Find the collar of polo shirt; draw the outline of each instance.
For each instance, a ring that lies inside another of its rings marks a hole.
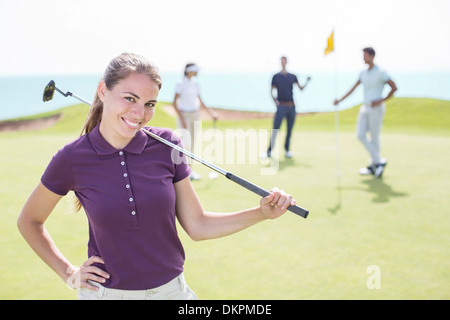
[[[98,155],[110,155],[115,153],[119,151],[112,146],[104,139],[99,130],[99,124],[88,134],[88,138],[93,148]],[[141,154],[145,147],[148,140],[147,135],[143,131],[139,130],[129,144],[123,148],[124,151],[135,154]]]

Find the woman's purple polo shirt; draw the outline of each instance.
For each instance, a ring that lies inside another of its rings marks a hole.
[[[65,195],[72,189],[83,206],[88,218],[89,226],[88,256],[101,256],[106,263],[98,266],[110,273],[110,279],[103,285],[107,287],[128,290],[143,290],[157,287],[168,282],[180,274],[183,270],[185,254],[176,229],[174,184],[190,175],[190,169],[185,160],[180,162],[179,154],[172,158],[173,149],[139,131],[129,144],[122,151],[114,148],[101,136],[98,125],[91,132],[68,144],[56,153],[42,176],[41,181],[48,189],[57,194]],[[180,139],[169,129],[147,127],[147,129],[167,140],[180,145]]]

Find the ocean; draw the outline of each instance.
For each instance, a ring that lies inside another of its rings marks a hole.
[[[53,110],[80,102],[72,97],[66,98],[56,92],[52,101],[42,102],[43,89],[50,80],[54,80],[58,88],[64,92],[70,91],[92,102],[101,74],[90,74],[82,75],[75,75],[52,75],[0,77],[0,120],[32,115]],[[256,72],[250,73],[231,73],[215,74],[200,72],[197,78],[201,91],[202,98],[207,106],[235,110],[263,112],[274,112],[275,108],[270,93],[271,73]],[[294,96],[297,112],[301,113],[322,112],[328,112],[336,110],[333,104],[336,94],[339,98],[350,89],[357,80],[358,72],[327,73],[323,72],[311,72],[303,74],[296,73],[301,84],[305,83],[307,76],[312,78],[305,90],[294,89]],[[391,72],[391,76],[398,86],[397,97],[420,97],[450,100],[450,71],[445,72]],[[176,83],[181,80],[182,75],[177,73],[162,74],[163,86],[159,96],[159,101],[172,102]],[[340,104],[339,110],[347,109],[361,103],[363,94],[361,86],[346,100]],[[388,92],[389,86],[384,89]]]

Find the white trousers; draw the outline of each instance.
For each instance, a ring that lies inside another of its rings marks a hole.
[[[181,121],[178,117],[177,121],[177,125],[180,130],[180,135],[183,140],[184,146],[189,152],[195,153],[194,147],[196,142],[195,133],[195,123],[200,120],[200,111],[186,112],[180,110],[181,115],[185,121],[187,126],[185,130],[180,129],[184,129],[181,122]]]
[[[91,290],[86,288],[82,288],[78,290],[78,299],[81,300],[196,300],[198,299],[194,292],[190,289],[186,283],[183,273],[180,274],[180,275],[169,282],[159,287],[147,290],[123,290],[106,288],[97,283],[98,282],[88,281],[92,284],[98,287],[98,291]]]
[[[363,105],[360,109],[358,116],[356,133],[357,137],[361,142],[370,155],[372,160],[372,164],[376,165],[381,162],[380,145],[380,135],[386,107],[384,103],[376,107],[365,106]],[[370,138],[367,137],[368,133],[370,134]]]

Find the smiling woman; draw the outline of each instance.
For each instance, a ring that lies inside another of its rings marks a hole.
[[[137,90],[142,98],[149,100],[144,102],[146,108],[156,105],[158,94],[162,86],[162,82],[157,67],[145,60],[140,60],[138,55],[130,54],[123,54],[111,61],[108,66],[101,81],[100,82],[84,127],[82,132],[86,133],[90,132],[95,126],[101,122],[103,114],[103,108],[105,99],[110,99],[114,106],[118,103],[125,109],[125,101],[131,104],[136,103],[136,99],[141,102]],[[121,80],[130,77],[129,81],[121,83]],[[151,118],[150,116],[142,126],[146,124]],[[139,83],[142,79],[146,85]],[[138,108],[133,108],[135,113]],[[119,84],[119,88],[115,87]]]
[[[102,119],[99,129],[104,138],[113,146],[117,149],[121,149],[125,147],[142,127],[148,123],[153,117],[159,91],[159,86],[145,74],[139,73],[132,73],[116,85],[111,90],[107,87],[105,81],[100,82],[97,93],[100,101],[104,103]]]
[[[27,200],[18,218],[18,227],[23,236],[37,254],[70,286],[79,289],[79,299],[197,299],[196,295],[188,287],[183,275],[185,256],[184,249],[178,236],[176,219],[193,241],[222,237],[242,230],[263,220],[274,219],[285,213],[289,206],[294,206],[295,202],[291,196],[275,188],[259,201],[259,206],[236,212],[218,214],[204,211],[189,178],[190,170],[186,160],[174,162],[171,147],[152,138],[141,130],[154,115],[154,107],[162,84],[156,68],[141,56],[133,54],[122,54],[111,61],[99,85],[81,136],[73,142],[67,144],[54,155],[43,174],[40,181]],[[58,249],[43,225],[58,203],[69,191],[73,191],[85,211],[89,221],[88,259],[78,268],[71,264]],[[181,139],[166,128],[146,127],[147,132],[181,146]]]

